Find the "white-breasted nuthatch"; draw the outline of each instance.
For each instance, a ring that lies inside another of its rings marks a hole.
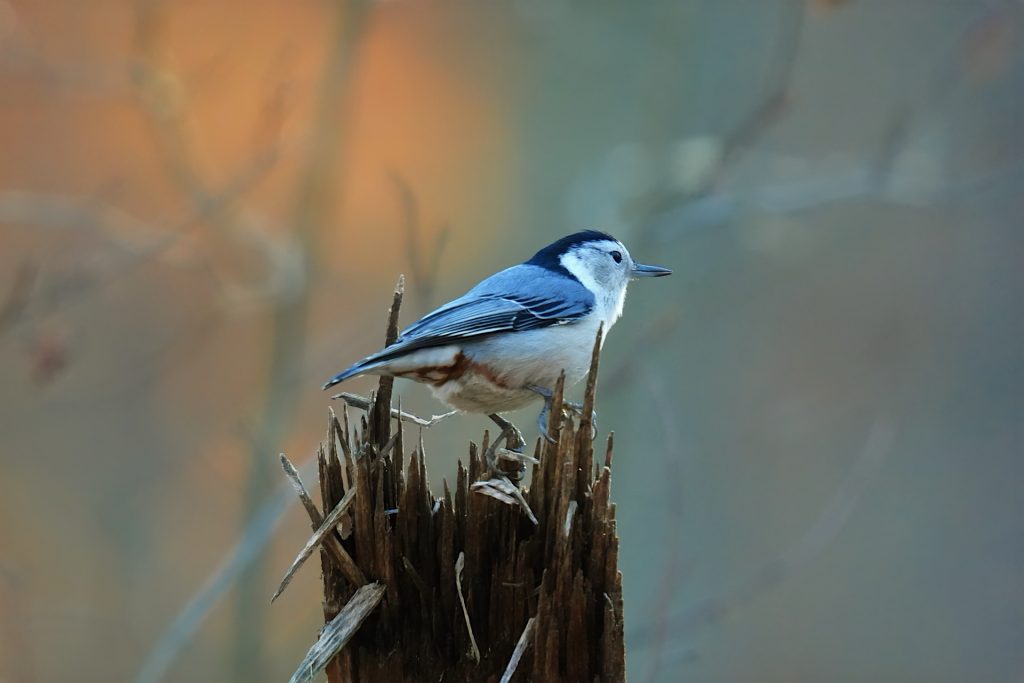
[[[567,383],[576,383],[586,375],[596,334],[602,324],[606,334],[622,314],[627,286],[632,278],[670,275],[669,269],[635,263],[622,243],[608,234],[592,230],[574,233],[546,246],[527,261],[489,276],[462,296],[429,313],[405,329],[395,343],[362,360],[330,379],[324,389],[363,374],[403,377],[429,385],[436,398],[460,411],[486,414],[501,428],[511,430],[520,450],[525,444],[520,433],[498,413],[515,410],[543,397],[545,404],[539,418],[540,432],[549,439],[546,428],[553,387],[564,369]]]

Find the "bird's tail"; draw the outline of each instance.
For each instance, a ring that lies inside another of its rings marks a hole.
[[[368,373],[379,374],[389,374],[388,369],[393,361],[408,353],[410,346],[397,342],[361,360],[332,378],[324,385],[323,391],[353,377]],[[379,371],[374,373],[374,369]]]
[[[370,372],[376,368],[386,363],[387,359],[381,357],[381,354],[374,354],[360,361],[333,377],[323,385],[323,391],[349,379]]]
[[[357,375],[362,371],[361,364],[358,363],[336,375],[324,384],[323,389],[324,391],[348,379]]]

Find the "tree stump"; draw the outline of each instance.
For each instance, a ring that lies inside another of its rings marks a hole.
[[[391,407],[392,380],[384,378],[354,425],[346,405],[340,419],[331,411],[327,438],[318,451],[322,516],[291,469],[290,475],[317,530],[289,571],[278,594],[311,551],[320,548],[326,626],[291,681],[310,681],[325,667],[328,681],[622,681],[625,677],[622,589],[614,504],[610,502],[612,435],[596,468],[590,415],[594,400],[600,340],[596,340],[580,425],[562,414],[563,379],[556,388],[549,429],[556,442],[538,441],[529,487],[520,491],[522,505],[476,492],[472,484],[496,476],[483,457],[492,444],[486,432],[480,446],[470,445],[467,466],[460,461],[453,488],[445,479],[440,498],[430,491],[422,434],[407,456],[404,423],[415,418]],[[386,341],[395,340],[402,287],[397,289],[391,312]]]

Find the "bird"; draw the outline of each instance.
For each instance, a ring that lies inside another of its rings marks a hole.
[[[602,341],[623,312],[627,286],[632,279],[671,275],[670,269],[635,262],[622,242],[609,234],[595,230],[585,230],[562,237],[536,252],[530,259],[489,276],[461,296],[445,304],[408,326],[392,344],[355,363],[326,382],[324,390],[357,376],[372,375],[405,378],[428,385],[435,397],[458,412],[485,414],[503,431],[510,450],[522,452],[526,444],[521,432],[500,414],[543,400],[545,404],[537,420],[542,437],[551,440],[546,427],[555,384],[564,370],[567,385],[578,382],[587,374],[597,330],[604,329]]]

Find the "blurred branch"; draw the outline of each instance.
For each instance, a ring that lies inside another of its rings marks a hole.
[[[874,199],[888,204],[916,207],[933,207],[954,205],[1007,179],[1018,179],[1024,170],[1024,163],[1013,163],[986,174],[929,187],[922,187],[919,179],[911,175],[887,173],[886,166],[873,166],[834,175],[734,191],[722,191],[673,208],[651,220],[648,225],[655,242],[668,243],[696,232],[728,224],[747,214],[794,214],[819,208],[835,203],[860,198]]]
[[[308,278],[306,256],[310,251],[304,243],[301,228],[293,233],[265,230],[262,226],[270,221],[249,207],[242,211],[221,203],[202,169],[190,125],[187,90],[184,81],[171,66],[162,46],[166,22],[165,0],[136,0],[136,40],[139,57],[135,70],[136,94],[170,178],[187,197],[197,212],[201,212],[214,228],[211,239],[226,244],[219,259],[209,261],[210,270],[226,295],[226,303],[236,310],[252,302],[261,303],[300,296]],[[283,149],[291,149],[297,146],[295,142],[281,140],[281,132],[287,112],[287,98],[285,84],[276,84],[270,98],[262,105],[254,130],[254,141],[266,148],[259,156],[272,167]],[[242,282],[221,273],[228,269],[231,255],[239,253],[238,244],[258,251],[264,263],[257,282]],[[315,137],[305,146],[308,160],[324,153],[313,148],[322,141]]]
[[[449,229],[447,225],[441,225],[429,256],[425,256],[423,246],[420,241],[419,204],[413,189],[398,171],[392,170],[388,175],[393,184],[402,216],[402,224],[405,232],[407,260],[414,285],[413,290],[416,294],[418,309],[425,312],[433,303],[441,257],[449,236]]]
[[[31,261],[24,261],[18,266],[10,289],[6,297],[0,305],[0,334],[13,325],[20,319],[28,304],[31,291],[36,281],[38,273],[37,267]]]
[[[39,82],[50,87],[79,90],[85,93],[114,97],[128,97],[131,93],[130,66],[119,64],[90,64],[79,61],[71,62],[55,62],[45,56],[21,34],[12,39],[8,38],[0,42],[0,67],[9,72],[25,74]]]
[[[668,534],[664,546],[666,557],[661,579],[661,592],[655,596],[656,604],[648,611],[654,614],[651,627],[654,633],[653,651],[649,657],[651,663],[645,679],[652,682],[658,679],[662,662],[662,654],[668,635],[667,623],[671,601],[664,598],[676,592],[679,580],[681,559],[680,544],[680,532],[683,521],[681,492],[684,490],[681,471],[682,454],[681,449],[682,438],[677,427],[679,412],[676,408],[674,399],[659,376],[648,370],[646,383],[650,397],[649,404],[656,409],[662,432],[663,448],[657,449],[663,460],[656,466],[661,468],[664,490],[663,495],[666,502]]]
[[[287,431],[297,401],[295,376],[301,374],[301,361],[305,348],[310,282],[315,279],[317,247],[329,211],[338,194],[337,176],[351,93],[351,75],[370,5],[363,0],[339,0],[333,7],[334,24],[328,38],[331,48],[326,61],[304,167],[295,194],[291,256],[281,261],[290,270],[289,289],[277,293],[273,314],[267,400],[261,417],[243,503],[243,517],[247,519],[258,514],[269,489],[270,453],[275,452]],[[172,178],[185,191],[196,208],[207,207],[211,197],[197,164],[187,132],[184,96],[179,81],[161,58],[160,38],[165,22],[162,0],[138,0],[136,16],[137,41],[144,67],[139,73],[139,96],[152,124]],[[236,616],[235,678],[249,681],[260,674],[264,615],[262,567],[252,557],[248,559],[249,569],[241,575]],[[216,226],[222,237],[242,233],[233,216],[217,214]]]
[[[723,141],[720,169],[731,162],[735,156],[751,146],[778,121],[785,112],[790,96],[792,78],[800,51],[806,15],[805,0],[788,0],[788,9],[780,11],[779,27],[776,33],[776,43],[779,47],[776,59],[774,84],[750,112]],[[708,190],[720,180],[720,174],[713,174],[704,190]]]
[[[137,218],[117,207],[104,203],[97,199],[32,191],[7,189],[0,191],[0,223],[29,224],[46,228],[56,228],[75,231],[86,230],[98,231],[111,237],[154,233],[163,234],[167,231],[148,222]]]
[[[294,500],[294,493],[289,483],[281,484],[273,496],[262,504],[257,513],[249,517],[247,524],[240,538],[217,567],[212,571],[199,591],[188,600],[149,652],[134,679],[136,683],[156,683],[164,679],[171,666],[194,635],[210,612],[246,569],[257,560],[284,517],[284,513]],[[300,470],[303,476],[312,476],[317,458],[311,458]]]
[[[242,511],[245,518],[257,511],[270,486],[271,458],[286,435],[296,405],[298,389],[292,378],[301,375],[301,361],[305,351],[310,285],[315,279],[321,236],[332,206],[336,206],[345,185],[337,180],[344,163],[343,150],[344,134],[348,132],[352,78],[365,26],[369,18],[370,4],[364,0],[337,0],[333,6],[333,24],[328,35],[329,51],[323,72],[304,171],[296,188],[293,221],[297,246],[309,273],[292,298],[279,300],[274,310],[268,385],[268,398],[262,416]],[[265,610],[263,566],[255,565],[240,581],[236,615],[235,674],[241,680],[251,680],[260,674]]]
[[[1019,159],[1011,159],[991,172],[960,180],[928,183],[910,173],[895,171],[896,161],[910,139],[917,119],[933,116],[979,60],[987,68],[1000,57],[1006,62],[1005,47],[999,40],[1009,25],[1024,25],[1024,9],[1013,3],[999,2],[984,10],[979,21],[971,24],[952,46],[949,58],[936,65],[920,100],[896,108],[875,152],[861,167],[834,174],[745,189],[725,190],[720,186],[728,165],[723,162],[736,157],[737,150],[750,147],[754,141],[779,114],[788,96],[788,82],[797,54],[797,40],[789,41],[792,47],[781,61],[779,84],[723,144],[722,161],[708,177],[708,182],[698,192],[668,196],[638,221],[644,233],[657,243],[665,243],[702,230],[727,224],[746,214],[792,214],[855,199],[872,199],[889,204],[922,207],[947,205],[961,201],[1006,179],[1019,179],[1024,166]],[[799,24],[791,35],[799,39]]]
[[[892,448],[896,433],[896,424],[879,417],[871,427],[864,444],[847,476],[806,533],[787,549],[755,570],[747,579],[728,593],[701,601],[678,615],[655,625],[642,626],[633,630],[627,639],[635,650],[657,644],[667,631],[676,637],[722,620],[746,604],[791,578],[814,560],[839,536]]]
[[[219,189],[209,194],[209,201],[189,211],[185,217],[168,226],[140,219],[119,208],[96,199],[22,190],[0,191],[0,223],[29,225],[75,231],[94,230],[118,248],[118,253],[99,254],[85,268],[80,258],[78,272],[40,288],[25,306],[43,314],[51,312],[74,301],[81,301],[99,287],[148,263],[158,260],[168,265],[198,267],[208,260],[199,254],[195,259],[168,258],[168,253],[205,220],[228,207],[272,169],[283,152],[279,149],[270,149],[256,155]],[[5,329],[11,329],[26,316],[21,316],[18,320],[8,324]],[[6,330],[0,325],[0,336]]]
[[[805,0],[788,0],[787,7],[779,10],[780,19],[776,42],[779,48],[775,58],[775,76],[766,93],[754,104],[749,113],[710,147],[702,150],[698,155],[700,159],[689,158],[685,163],[700,166],[692,181],[677,189],[669,191],[659,190],[635,201],[640,218],[637,225],[643,233],[653,232],[649,218],[666,212],[677,206],[687,206],[691,203],[713,195],[729,169],[743,152],[753,146],[785,113],[791,96],[791,80],[799,54],[806,13]]]
[[[7,566],[0,565],[0,652],[3,656],[0,661],[7,663],[2,673],[4,681],[15,683],[30,683],[37,680],[34,669],[34,659],[33,655],[36,650],[31,642],[30,631],[33,615],[30,610],[26,595],[24,578]]]

